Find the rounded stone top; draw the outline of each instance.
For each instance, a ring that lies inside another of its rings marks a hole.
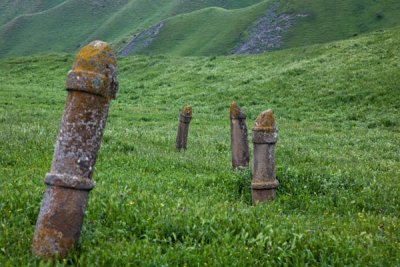
[[[188,105],[187,105],[183,107],[182,113],[183,115],[188,117],[192,116],[192,107]]]
[[[269,109],[265,111],[261,113],[260,113],[256,120],[253,130],[259,131],[274,132],[276,131],[276,126],[275,119],[273,113],[274,112],[270,109]]]
[[[233,119],[245,119],[246,117],[246,115],[244,113],[237,104],[236,101],[234,101],[231,103],[230,110],[230,118]]]
[[[81,49],[76,56],[72,68],[68,73],[66,85],[66,90],[74,90],[81,91],[109,98],[115,98],[118,89],[117,74],[117,61],[110,44],[100,41],[94,41]]]

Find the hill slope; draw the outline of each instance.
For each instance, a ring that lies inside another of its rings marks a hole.
[[[10,21],[20,15],[40,12],[51,8],[65,1],[66,0],[4,0],[0,2],[0,26]]]
[[[138,35],[143,39],[133,41],[126,53],[191,55],[218,55],[234,53],[257,53],[261,52],[344,39],[363,33],[395,26],[400,24],[400,2],[395,0],[380,1],[372,0],[308,0],[304,1],[288,0],[247,0],[243,1],[229,0],[173,0],[169,1],[159,0],[148,1],[144,0],[85,0],[29,1],[23,0],[13,1],[9,0],[0,4],[0,57],[7,57],[53,51],[62,52],[73,52],[84,44],[96,39],[111,42],[116,50],[121,51]],[[156,34],[139,34],[148,31],[152,32],[152,27],[162,25]]]
[[[203,1],[187,0],[183,1],[179,0],[166,1],[162,0],[120,0],[116,1],[106,0],[92,1],[67,0],[57,7],[38,13],[22,15],[10,21],[0,28],[0,56],[27,55],[40,52],[57,51],[69,52],[74,51],[82,45],[95,39],[101,39],[109,42],[113,42],[118,46],[118,42],[127,38],[130,39],[135,34],[164,19],[177,14],[211,6],[219,6],[227,8],[237,8],[256,3],[261,0],[236,1],[232,0],[211,0]]]
[[[165,21],[165,25],[161,28],[159,33],[149,45],[138,51],[139,53],[152,54],[170,54],[190,56],[191,55],[221,55],[225,54],[237,44],[240,39],[240,34],[246,30],[255,20],[263,14],[268,7],[269,1],[245,8],[232,10],[228,10],[220,8],[207,8],[187,14],[176,16]]]
[[[141,265],[204,266],[293,266],[305,264],[323,266],[397,266],[400,236],[400,91],[399,82],[400,58],[400,27],[345,41],[281,51],[255,56],[179,58],[164,56],[135,56],[119,60],[120,93],[112,104],[94,176],[96,187],[91,193],[79,246],[63,264],[111,266]],[[30,245],[44,187],[43,178],[50,168],[54,145],[66,95],[63,87],[73,59],[72,55],[51,55],[0,60],[0,141],[0,173],[0,266],[40,265],[39,260],[30,254]],[[276,146],[277,175],[280,185],[276,201],[267,205],[251,206],[249,193],[250,171],[235,172],[231,169],[228,109],[231,100],[237,100],[246,112],[250,137],[251,127],[258,113],[270,107],[274,110],[279,130],[279,140]],[[187,151],[178,154],[174,148],[179,111],[185,103],[194,106]]]
[[[292,0],[287,0],[285,4],[282,4],[280,12],[302,14],[308,14],[308,16],[300,18],[296,24],[284,35],[284,48],[327,42],[335,40],[346,39],[364,33],[400,25],[400,1],[394,0],[386,0],[382,1],[372,0],[336,0],[332,1],[318,0],[306,0],[302,1]]]
[[[137,53],[150,54],[162,54],[169,53],[186,56],[195,55],[206,55],[240,53],[259,53],[282,48],[289,48],[350,38],[363,33],[400,25],[400,2],[395,0],[384,1],[366,0],[336,0],[332,1],[318,0],[297,1],[293,0],[281,0],[279,1],[269,1],[240,10],[226,11],[220,9],[206,10],[172,18],[165,21],[165,26],[161,28],[157,36],[151,36],[150,45],[132,50]],[[247,48],[243,50],[238,47],[238,43]]]

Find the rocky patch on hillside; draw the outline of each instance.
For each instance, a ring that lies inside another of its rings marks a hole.
[[[274,50],[282,47],[283,43],[283,34],[288,31],[290,27],[294,25],[299,18],[308,16],[305,14],[286,14],[288,13],[279,14],[277,10],[279,6],[275,5],[267,10],[265,14],[255,21],[253,25],[243,33],[241,37],[238,37],[242,40],[227,54],[258,54]],[[157,37],[164,24],[163,20],[161,22],[141,32],[123,49],[119,53],[120,56],[126,56],[139,53],[151,44]]]
[[[164,25],[163,21],[151,27],[137,35],[125,48],[120,51],[119,55],[124,57],[139,51],[150,45],[158,34],[160,30]]]
[[[255,22],[254,25],[247,30],[246,35],[240,43],[233,49],[232,54],[257,54],[267,52],[281,47],[283,43],[282,38],[283,34],[292,26],[293,26],[298,18],[305,17],[308,15],[304,14],[277,14],[277,7],[272,8],[268,9],[266,13]]]

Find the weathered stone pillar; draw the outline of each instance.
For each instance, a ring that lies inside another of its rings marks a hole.
[[[244,112],[239,108],[236,102],[232,102],[230,109],[231,133],[231,138],[232,160],[232,167],[235,168],[248,166],[249,162],[249,153],[248,136],[246,122],[246,116]]]
[[[187,147],[187,141],[189,126],[192,116],[192,108],[189,106],[185,106],[182,111],[179,115],[179,123],[176,141],[176,148],[179,150],[188,148]]]
[[[275,164],[275,145],[277,141],[278,133],[275,123],[275,119],[272,110],[268,110],[261,113],[256,120],[253,130],[253,173],[251,186],[252,190],[252,199],[253,203],[263,202],[274,199],[276,195],[276,190],[279,184],[278,180],[276,179]]]
[[[94,41],[80,50],[75,59],[72,70],[68,72],[66,87],[68,93],[63,116],[57,139],[50,173],[46,174],[45,181],[47,186],[42,203],[33,240],[32,249],[36,255],[46,258],[52,258],[57,255],[64,258],[79,238],[89,192],[94,186],[92,179],[97,153],[99,149],[108,113],[110,100],[115,98],[118,88],[118,83],[116,77],[116,58],[110,46],[106,43],[99,41]]]

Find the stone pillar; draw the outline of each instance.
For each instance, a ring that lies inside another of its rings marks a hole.
[[[192,116],[192,108],[189,106],[185,106],[182,111],[179,115],[179,123],[176,141],[176,147],[179,151],[183,149],[185,150],[187,147],[187,141],[189,126]]]
[[[66,87],[68,94],[61,124],[56,142],[51,169],[45,178],[46,189],[38,218],[32,246],[33,252],[38,256],[46,258],[53,258],[57,255],[64,258],[70,249],[75,245],[79,238],[89,193],[94,186],[92,178],[97,155],[100,145],[108,113],[110,100],[115,98],[118,88],[118,83],[116,77],[116,58],[110,46],[106,43],[99,41],[94,41],[80,50],[75,59],[72,70],[68,72]]]
[[[261,113],[256,120],[253,130],[253,171],[251,187],[252,189],[252,199],[253,203],[263,202],[274,199],[276,195],[276,191],[280,182],[276,179],[275,162],[275,145],[277,141],[278,133],[275,123],[275,119],[272,110],[268,110]]]
[[[246,122],[246,116],[244,112],[239,108],[236,102],[232,102],[230,109],[231,140],[232,158],[232,166],[234,169],[240,167],[244,167],[248,166],[249,162],[249,153],[248,136]]]

